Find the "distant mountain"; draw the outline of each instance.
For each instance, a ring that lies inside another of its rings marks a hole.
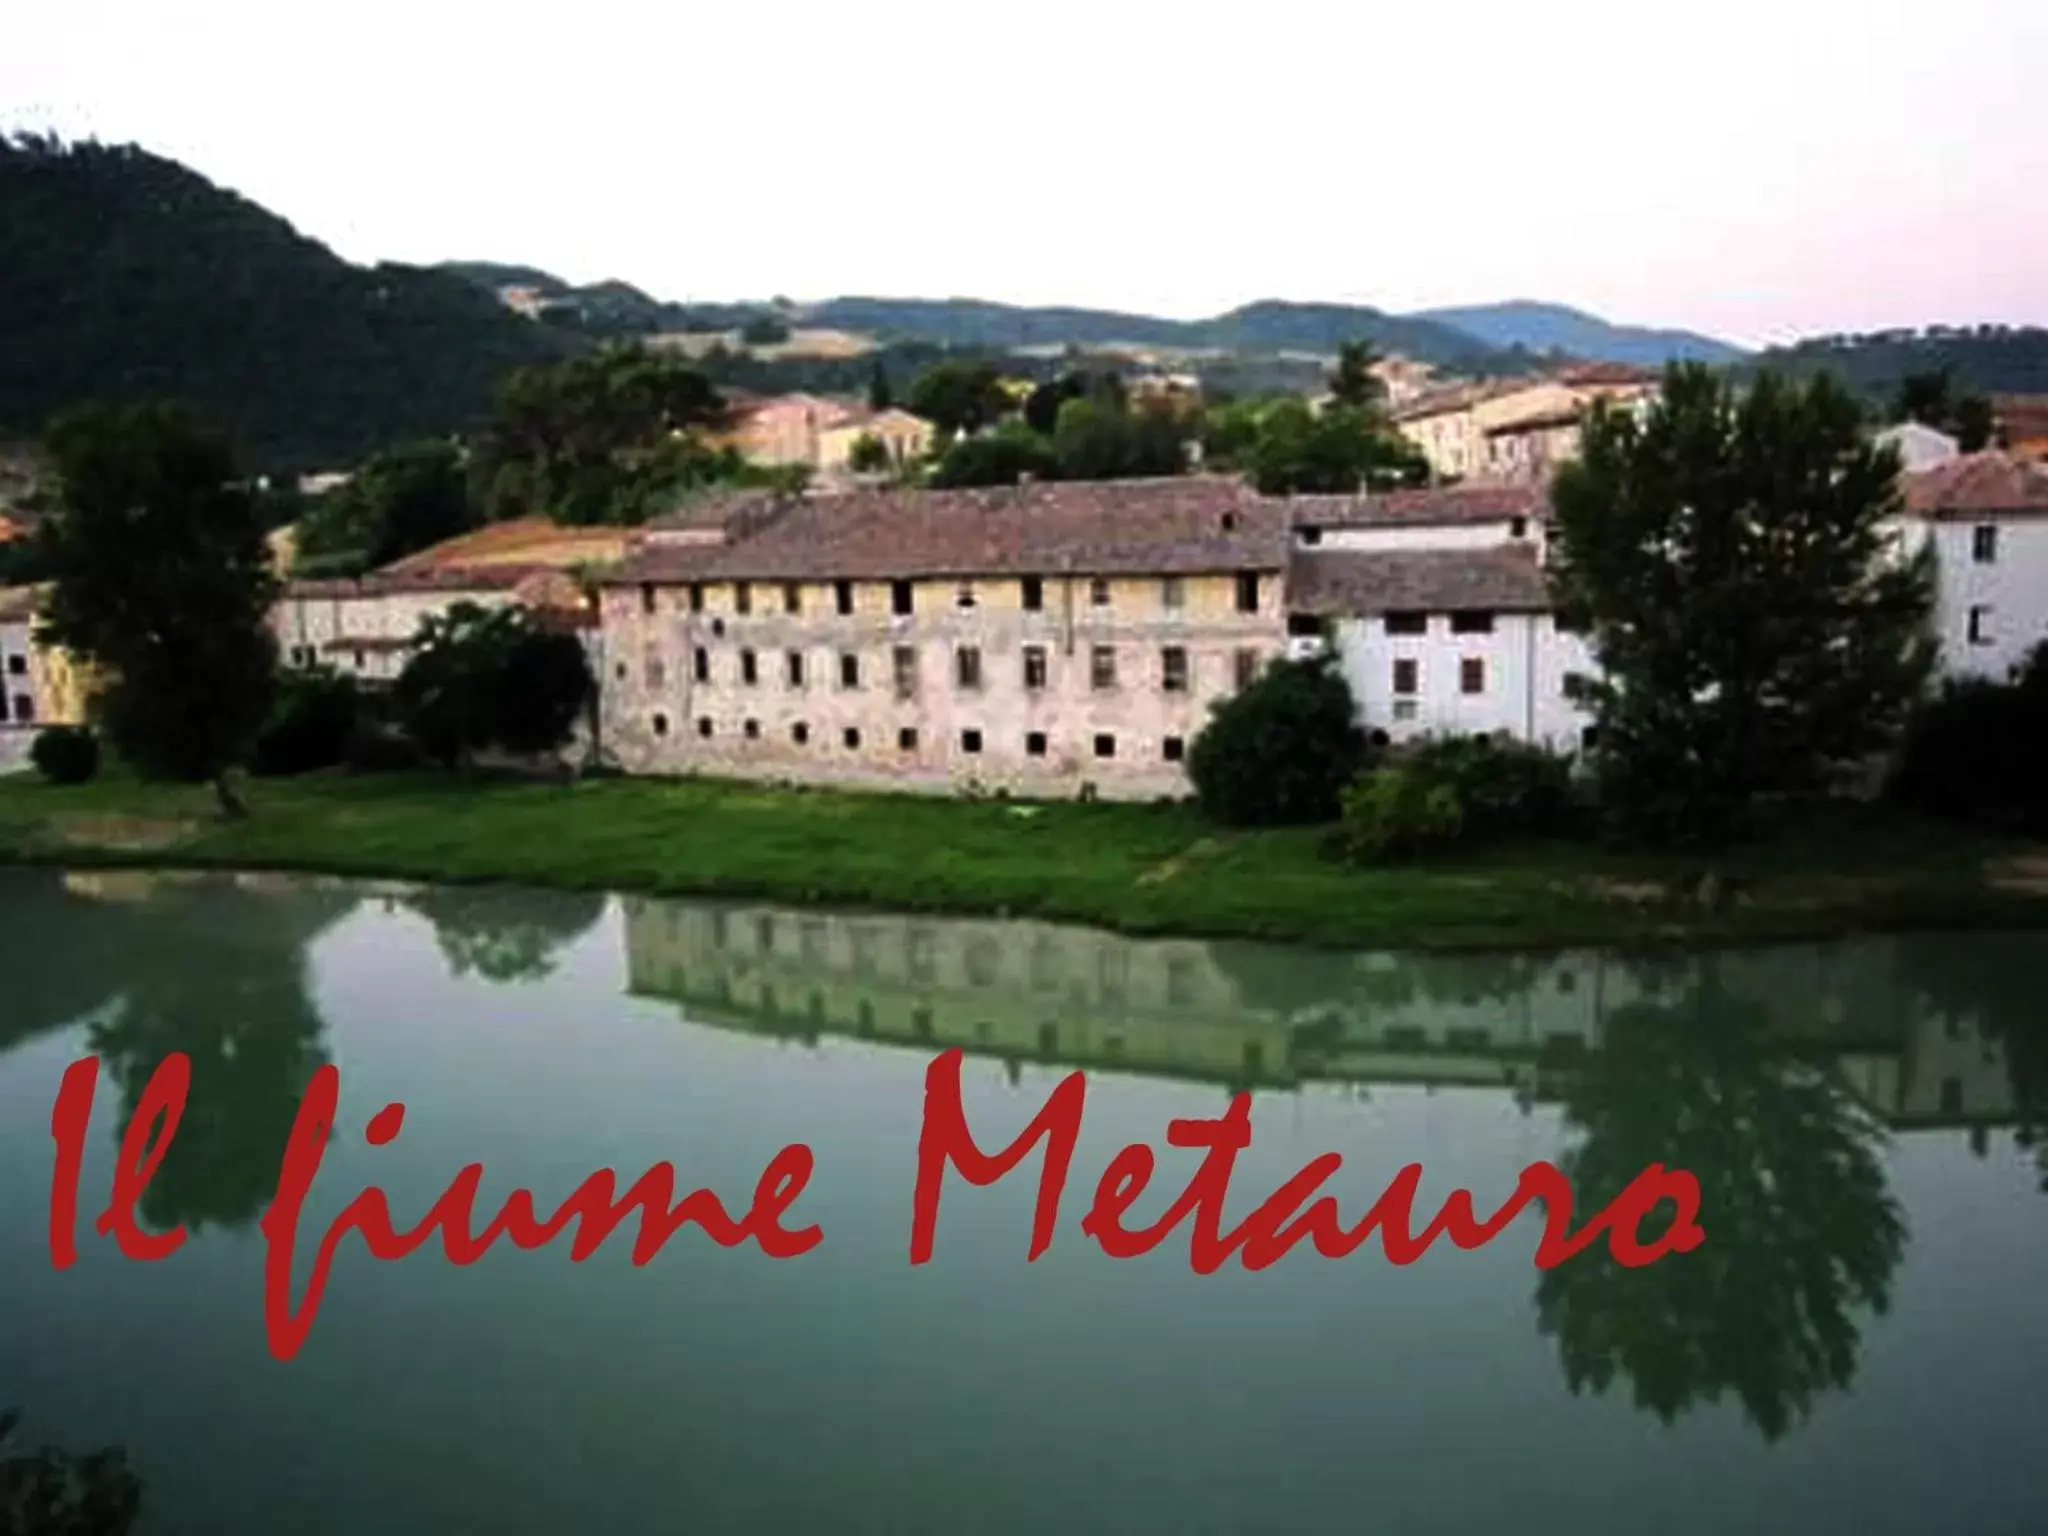
[[[1907,374],[1948,370],[1959,389],[1986,394],[2048,394],[2048,328],[1987,325],[1816,337],[1758,354],[1755,365],[1803,375],[1829,371],[1855,391],[1873,398],[1890,399]]]
[[[1558,352],[1581,358],[1654,367],[1679,359],[1719,365],[1737,363],[1749,354],[1731,344],[1690,331],[1617,325],[1593,315],[1566,306],[1523,300],[1495,304],[1432,309],[1413,316],[1459,329],[1489,347],[1520,347],[1536,353]]]
[[[493,291],[508,287],[528,287],[549,295],[567,292],[572,285],[551,273],[528,266],[482,261],[445,261],[438,264],[438,269]]]
[[[136,148],[0,135],[0,438],[36,435],[55,412],[91,400],[171,399],[189,403],[230,435],[246,462],[258,470],[346,466],[391,440],[457,431],[487,414],[500,380],[514,367],[560,357],[585,343],[511,314],[476,288],[446,273],[395,265],[354,267],[268,212],[178,164]]]
[[[541,316],[549,323],[598,338],[617,338],[666,332],[735,330],[774,310],[771,305],[753,303],[686,305],[659,300],[633,285],[614,279],[577,287],[544,270],[527,266],[476,261],[446,261],[436,268],[494,294],[507,287],[532,287],[547,305]]]

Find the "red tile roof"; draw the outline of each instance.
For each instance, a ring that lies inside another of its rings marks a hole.
[[[1509,548],[1380,552],[1329,550],[1296,552],[1289,566],[1288,610],[1315,616],[1354,616],[1392,612],[1478,610],[1539,613],[1552,607],[1545,578],[1531,549]]]
[[[1286,503],[1297,526],[1322,528],[1415,527],[1500,522],[1516,518],[1547,519],[1550,511],[1546,491],[1538,485],[1482,483],[1361,495],[1307,495],[1290,498]]]
[[[2048,468],[1994,449],[1952,459],[1922,472],[1902,477],[1907,511],[1936,519],[1948,515],[1999,513],[2048,514]]]

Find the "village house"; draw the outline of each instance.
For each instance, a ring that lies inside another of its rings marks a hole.
[[[881,442],[892,464],[901,467],[929,453],[936,432],[932,424],[902,409],[871,410],[863,406],[807,394],[793,394],[747,402],[736,409],[733,425],[714,441],[734,447],[750,462],[765,466],[803,466],[824,480],[839,480],[847,474],[855,443],[867,436]]]
[[[1528,378],[1478,381],[1425,394],[1392,414],[1396,427],[1423,453],[1437,479],[1484,479],[1534,482],[1546,480],[1556,465],[1577,456],[1582,415],[1597,401],[1639,410],[1655,397],[1659,379],[1645,370],[1617,364],[1583,364]]]
[[[1915,473],[1929,469],[1959,456],[1961,450],[1956,438],[1918,422],[1906,421],[1873,434],[1872,441],[1876,446],[1893,448],[1899,456],[1902,472]]]
[[[1933,548],[1939,580],[1936,628],[1945,675],[2003,680],[2048,634],[2048,467],[1996,449],[1957,458],[1904,480],[1903,549]]]
[[[1997,439],[2007,450],[2021,458],[2037,462],[2048,461],[2048,395],[2035,394],[2025,395],[2007,394],[1992,397],[1992,407]]]
[[[45,589],[33,587],[0,588],[0,773],[24,766],[35,734],[46,725],[82,723],[85,709],[83,676],[71,655],[61,648],[41,643],[35,636]]]
[[[601,608],[605,655],[603,740],[619,764],[638,773],[712,772],[733,776],[1055,796],[1139,797],[1186,792],[1185,751],[1215,702],[1246,685],[1284,645],[1285,504],[1260,498],[1233,479],[1186,477],[1154,481],[1042,484],[964,491],[864,490],[696,509],[669,524],[653,524],[638,551],[602,581]]]

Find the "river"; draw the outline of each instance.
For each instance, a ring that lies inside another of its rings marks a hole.
[[[1917,935],[1699,956],[1338,954],[1219,942],[1143,941],[1030,922],[820,914],[746,905],[262,877],[1,870],[0,895],[0,1407],[22,1410],[21,1444],[126,1448],[152,1532],[1145,1532],[1942,1532],[1945,1536],[2048,1531],[2048,1153],[2048,1012],[2039,999],[2048,935]],[[1184,1235],[1137,1259],[1111,1260],[1079,1228],[1104,1165],[1128,1141],[1160,1148],[1160,1172],[1131,1220],[1158,1215],[1199,1157],[1164,1145],[1170,1119],[1220,1115],[1235,1091],[1251,1092],[1253,1136],[1230,1187],[1233,1217],[1323,1152],[1345,1159],[1330,1188],[1354,1220],[1405,1163],[1422,1164],[1425,1213],[1458,1186],[1490,1212],[1534,1160],[1554,1161],[1594,1205],[1656,1161],[1697,1175],[1706,1240],[1695,1252],[1624,1270],[1599,1249],[1539,1272],[1533,1210],[1488,1246],[1391,1266],[1374,1243],[1339,1261],[1302,1246],[1270,1269],[1193,1274]],[[628,1180],[660,1161],[742,1210],[778,1148],[806,1142],[817,1165],[788,1222],[823,1229],[814,1251],[782,1261],[685,1231],[636,1268],[628,1229],[580,1265],[563,1242],[454,1267],[434,1248],[387,1263],[346,1242],[304,1350],[280,1362],[265,1344],[262,1216],[301,1091],[322,1062],[340,1069],[340,1117],[302,1226],[301,1252],[367,1182],[384,1187],[401,1226],[417,1219],[464,1163],[485,1164],[483,1212],[522,1185],[547,1209],[599,1167]],[[988,1189],[948,1179],[929,1265],[907,1262],[926,1066],[961,1046],[965,1112],[984,1149],[1008,1143],[1073,1067],[1087,1071],[1086,1111],[1054,1242],[1027,1264],[1038,1158]],[[145,1227],[191,1234],[169,1259],[135,1264],[93,1232],[128,1116],[158,1060],[182,1050],[194,1063],[186,1118],[140,1205]],[[79,1263],[50,1264],[51,1108],[67,1064],[90,1053],[104,1063],[84,1159]],[[368,1117],[402,1099],[404,1133],[371,1146]]]

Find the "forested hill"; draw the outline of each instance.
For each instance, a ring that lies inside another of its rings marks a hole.
[[[389,441],[459,430],[487,413],[500,380],[515,366],[556,358],[585,344],[578,337],[522,319],[475,285],[449,273],[395,265],[354,267],[269,212],[177,163],[134,147],[0,136],[0,440],[36,434],[55,411],[93,399],[182,399],[230,434],[251,468],[304,470],[347,466]]]
[[[1990,325],[1819,337],[1764,352],[1756,364],[1802,375],[1827,370],[1865,396],[1890,398],[1907,376],[1948,371],[1956,388],[1983,394],[2048,394],[2048,329]]]

